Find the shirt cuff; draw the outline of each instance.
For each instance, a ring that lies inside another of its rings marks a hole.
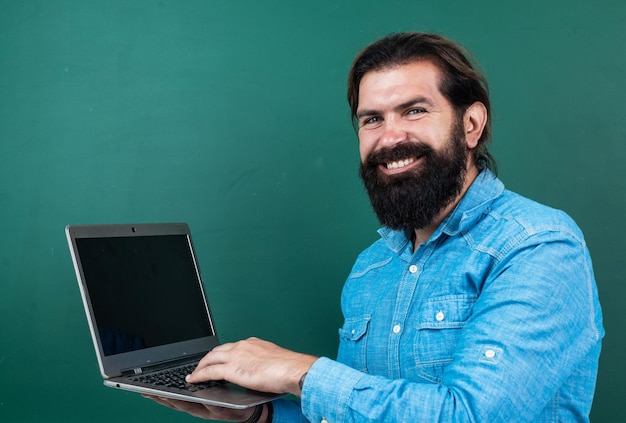
[[[365,374],[350,367],[327,358],[322,357],[315,362],[308,372],[303,384],[301,404],[303,414],[312,422],[339,422],[344,421],[346,412],[354,387]]]
[[[272,423],[291,423],[295,422],[304,423],[309,423],[302,414],[299,400],[280,399],[272,402],[274,415],[273,416]]]

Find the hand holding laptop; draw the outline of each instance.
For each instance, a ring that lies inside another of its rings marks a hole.
[[[289,351],[274,344],[257,338],[250,338],[239,342],[223,344],[216,347],[201,360],[194,372],[187,377],[187,381],[191,383],[198,383],[214,380],[226,380],[251,389],[279,393],[289,393],[299,396],[301,391],[299,382],[318,357]],[[185,412],[193,416],[209,420],[244,421],[251,417],[253,411],[249,409],[241,410],[219,407],[196,403],[144,395],[160,404],[179,411]],[[263,421],[267,410],[263,408],[263,413],[259,421]]]
[[[255,411],[255,408],[237,409],[209,405],[202,403],[198,403],[175,399],[171,398],[159,397],[146,394],[142,394],[145,398],[149,398],[162,405],[177,411],[184,412],[198,418],[209,420],[214,420],[238,422],[247,421]]]

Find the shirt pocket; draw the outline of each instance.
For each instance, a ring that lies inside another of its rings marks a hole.
[[[448,295],[430,299],[422,305],[418,313],[416,337],[414,345],[414,354],[416,361],[416,369],[419,377],[434,383],[441,383],[443,371],[448,364],[452,362],[454,352],[461,338],[461,333],[467,319],[471,316],[476,297],[465,295]]]
[[[346,318],[343,327],[339,329],[340,344],[339,346],[338,361],[348,365],[353,368],[367,373],[367,368],[366,357],[369,323],[371,319],[370,314],[355,318]]]

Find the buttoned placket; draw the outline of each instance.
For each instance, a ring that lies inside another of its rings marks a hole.
[[[396,305],[391,323],[391,332],[389,340],[389,373],[392,379],[402,378],[401,338],[404,331],[407,317],[413,303],[416,289],[421,271],[421,265],[430,252],[428,247],[423,246],[414,253],[408,248],[403,251],[399,256],[407,263],[398,287],[397,294]]]
[[[403,366],[402,359],[407,357],[402,352],[402,342],[412,342],[412,340],[402,340],[402,335],[405,331],[405,327],[410,310],[419,304],[426,287],[417,288],[422,273],[428,259],[432,253],[437,242],[436,239],[440,236],[436,235],[423,244],[414,252],[409,248],[405,249],[399,256],[407,261],[407,266],[399,286],[397,296],[396,308],[394,312],[392,323],[392,332],[389,343],[389,359],[390,373],[395,380],[403,377],[402,370]]]

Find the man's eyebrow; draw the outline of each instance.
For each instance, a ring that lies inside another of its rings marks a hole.
[[[423,96],[418,96],[420,97],[413,98],[394,106],[392,110],[400,111],[410,107],[419,105],[432,106],[433,102],[428,98]],[[381,115],[383,113],[381,111],[374,109],[365,109],[361,110],[358,110],[356,114],[357,119],[360,119],[364,117]]]
[[[412,106],[420,105],[431,106],[433,105],[433,102],[428,98],[423,96],[419,96],[419,97],[414,98],[404,102],[394,107],[394,110],[402,110],[408,108]]]
[[[357,111],[356,116],[357,119],[361,119],[365,117],[372,116],[380,115],[382,113],[378,111],[371,109],[372,110],[367,109],[363,110]]]

